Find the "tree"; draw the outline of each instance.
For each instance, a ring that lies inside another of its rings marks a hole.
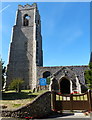
[[[0,58],[0,81],[2,85],[1,84],[2,89],[1,87],[2,90],[5,82],[6,71],[6,67],[2,65],[4,65],[4,63]]]
[[[47,83],[48,86],[50,84],[51,80],[48,76],[46,83]]]
[[[10,83],[9,89],[17,90],[15,91],[17,92],[21,92],[21,87],[24,82],[24,81],[19,78],[15,79]]]
[[[90,62],[89,65],[89,70],[86,70],[84,76],[85,76],[85,80],[87,85],[89,89],[92,89],[92,62]]]

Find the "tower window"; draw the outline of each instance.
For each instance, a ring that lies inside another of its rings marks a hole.
[[[46,78],[50,76],[52,74],[48,71],[45,71],[43,74],[43,78]]]
[[[40,22],[38,19],[38,24],[39,26]]]
[[[25,13],[23,20],[23,24],[24,26],[28,26],[29,24],[29,22],[30,16],[29,16],[26,14]]]
[[[38,47],[38,40],[36,43],[36,47]]]

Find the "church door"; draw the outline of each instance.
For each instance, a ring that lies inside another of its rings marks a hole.
[[[61,82],[60,83],[60,92],[63,94],[70,94],[70,81],[67,79],[66,78],[62,78]]]

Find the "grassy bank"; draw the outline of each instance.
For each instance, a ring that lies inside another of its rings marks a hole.
[[[4,109],[12,109],[20,107],[29,103],[33,100],[39,95],[47,91],[45,90],[44,90],[37,92],[33,93],[29,90],[22,90],[21,93],[17,93],[14,91],[6,91],[2,93],[2,100],[0,100],[0,105],[6,106],[8,107]]]

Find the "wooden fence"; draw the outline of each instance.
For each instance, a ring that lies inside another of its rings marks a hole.
[[[58,93],[54,91],[52,91],[52,100],[51,98],[52,102],[52,109],[56,111],[68,110],[72,110],[70,111],[75,110],[83,110],[92,111],[92,94],[91,90],[89,90],[85,93],[81,94],[75,94],[77,95],[73,94],[64,94],[66,95]]]

